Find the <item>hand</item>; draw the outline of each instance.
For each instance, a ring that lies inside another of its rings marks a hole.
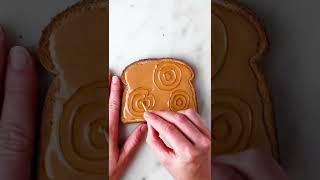
[[[0,104],[1,111],[0,128],[0,175],[1,179],[14,180],[31,179],[31,175],[33,164],[32,162],[34,146],[37,103],[37,79],[35,67],[35,63],[27,50],[21,47],[15,47],[11,48],[8,54],[8,44],[6,35],[0,26]]]
[[[121,87],[119,78],[117,76],[113,76],[111,81],[111,75],[109,75],[109,82],[111,82],[110,86],[109,107],[109,174],[110,180],[118,180],[121,176],[131,160],[139,145],[142,141],[147,128],[146,124],[140,124],[132,133],[124,143],[120,150],[118,146],[119,124],[119,120],[121,96]]]
[[[155,111],[145,112],[144,117],[147,122],[148,126],[147,142],[159,157],[161,163],[176,180],[211,180],[211,134],[209,130],[206,126],[202,118],[195,111],[188,109],[190,110],[184,110],[177,113],[173,112]],[[172,147],[171,149],[165,144],[159,136],[159,134],[166,139]]]
[[[271,155],[265,152],[257,150],[249,150],[235,155],[221,156],[214,159],[213,172],[213,179],[222,180],[288,180],[288,178],[280,167],[277,163],[272,157]]]

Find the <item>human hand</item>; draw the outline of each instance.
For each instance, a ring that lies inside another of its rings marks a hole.
[[[176,180],[211,180],[211,135],[210,131],[206,126],[202,118],[193,110],[189,109],[177,112],[155,111],[145,112],[144,117],[147,122],[148,126],[147,142],[159,157],[161,163]],[[163,142],[159,135],[165,138],[172,147],[171,149]]]
[[[110,89],[109,104],[109,176],[110,180],[118,180],[121,176],[131,160],[139,145],[142,141],[147,128],[146,124],[140,124],[132,133],[124,143],[120,150],[118,145],[119,129],[119,120],[121,96],[121,87],[119,78],[116,76],[111,77],[109,74],[109,82],[111,82],[109,85]]]
[[[37,112],[37,79],[35,65],[34,61],[26,49],[19,47],[14,47],[9,50],[7,38],[1,27],[0,28],[0,101],[1,105],[0,134],[0,175],[1,179],[14,180],[31,179],[32,171],[32,162],[35,138],[36,110]]]
[[[232,155],[221,156],[214,159],[213,169],[213,179],[216,180],[288,180],[288,178],[284,172],[270,154],[262,151],[256,150],[247,150],[249,151],[242,152],[238,154]]]

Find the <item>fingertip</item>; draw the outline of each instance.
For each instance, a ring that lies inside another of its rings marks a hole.
[[[145,111],[143,115],[146,121],[151,120],[149,119],[153,118],[153,116],[152,112],[148,111]]]
[[[32,58],[30,54],[26,48],[19,46],[15,46],[10,49],[9,56],[9,65],[10,69],[11,69],[15,71],[21,71],[27,69],[33,63]]]
[[[119,84],[120,82],[120,81],[119,77],[115,76],[112,76],[112,84]]]

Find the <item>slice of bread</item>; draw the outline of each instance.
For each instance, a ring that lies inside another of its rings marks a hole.
[[[274,119],[270,94],[264,77],[261,70],[261,64],[268,47],[268,41],[266,32],[254,13],[238,3],[234,1],[224,0],[215,0],[212,7],[213,39],[212,45],[213,59],[212,67],[213,71],[212,83],[213,87],[212,94],[212,109],[213,143],[212,154],[215,155],[234,153],[252,148],[262,148],[271,152],[276,159],[279,158],[275,123]]]
[[[50,23],[43,32],[39,45],[38,53],[40,61],[45,68],[54,75],[54,79],[48,91],[43,111],[40,141],[40,154],[38,166],[38,179],[43,180],[83,180],[87,179],[98,180],[104,180],[108,178],[108,144],[105,138],[103,131],[108,129],[106,124],[106,106],[107,82],[106,78],[108,62],[108,2],[105,0],[84,0],[66,10],[52,19]]]
[[[197,111],[197,102],[196,93],[192,82],[194,79],[194,72],[191,66],[180,60],[169,58],[165,58],[161,59],[148,59],[135,62],[127,66],[123,72],[121,78],[125,88],[122,101],[122,109],[121,118],[124,123],[143,122],[143,114],[145,110],[156,110],[177,111],[192,108]]]

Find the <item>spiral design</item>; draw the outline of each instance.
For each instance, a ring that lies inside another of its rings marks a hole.
[[[230,93],[213,92],[214,99],[213,104],[213,129],[212,133],[213,137],[213,153],[216,154],[226,153],[237,152],[243,149],[248,145],[252,132],[253,125],[252,114],[252,110],[249,105],[249,104],[240,98]]]
[[[60,121],[59,136],[61,148],[64,157],[71,167],[77,170],[77,171],[94,174],[100,174],[107,173],[108,155],[108,143],[105,134],[107,130],[105,96],[107,89],[105,82],[99,82],[80,88],[64,105],[63,112]]]
[[[173,92],[170,97],[169,107],[171,111],[178,111],[183,110],[188,108],[190,103],[190,97],[187,92],[186,92],[182,90],[177,90]]]
[[[228,48],[228,39],[227,30],[225,25],[219,16],[213,15],[213,26],[216,28],[213,28],[213,39],[212,43],[213,43],[212,47],[213,57],[213,64],[212,62],[213,68],[213,77],[217,76],[216,75],[220,70],[225,62],[225,58],[227,54]]]
[[[181,70],[179,66],[171,62],[163,62],[159,64],[158,64],[154,72],[154,82],[159,89],[162,90],[168,91],[172,90],[178,86],[180,84],[181,80]]]
[[[145,105],[146,109],[151,110],[155,105],[155,99],[154,95],[150,94],[149,90],[142,88],[139,88],[132,90],[129,94],[127,106],[130,114],[136,117],[141,117],[143,114],[145,110],[144,109],[143,104]]]

